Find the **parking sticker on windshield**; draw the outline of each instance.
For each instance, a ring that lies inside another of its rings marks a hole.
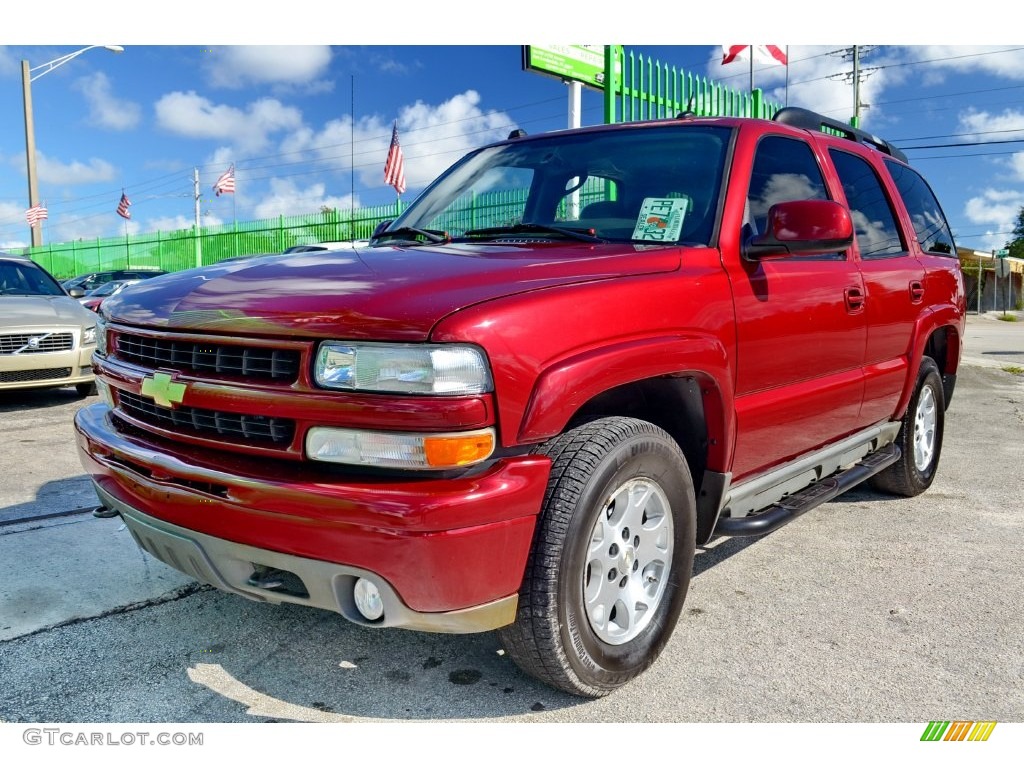
[[[679,238],[686,213],[689,208],[690,200],[687,196],[673,198],[645,198],[632,236],[632,240],[674,242]]]

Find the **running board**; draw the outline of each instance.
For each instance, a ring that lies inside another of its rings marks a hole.
[[[899,460],[902,451],[894,444],[890,444],[867,456],[846,470],[825,478],[757,513],[739,518],[724,517],[720,518],[715,529],[715,535],[732,536],[757,536],[773,532],[810,510],[846,492]]]

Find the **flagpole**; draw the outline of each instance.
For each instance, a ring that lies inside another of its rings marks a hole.
[[[202,267],[201,225],[200,210],[200,189],[199,172],[198,167],[194,167],[194,213],[195,221],[194,225],[195,231],[195,243],[196,267]]]
[[[350,205],[349,238],[352,242],[356,239],[354,225],[354,141],[355,119],[355,83],[354,74],[351,74],[350,138]]]
[[[125,245],[126,243],[126,269],[131,269],[130,256],[129,236],[128,229],[128,219],[124,219]],[[124,190],[123,193],[124,196]]]
[[[789,47],[787,44],[786,49],[786,74],[785,97],[785,106],[789,107],[788,106],[788,99],[789,77],[789,63],[790,59],[789,52]]]

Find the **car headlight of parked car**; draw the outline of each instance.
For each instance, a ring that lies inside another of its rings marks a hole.
[[[102,316],[97,316],[96,325],[92,328],[93,336],[93,342],[96,346],[96,353],[102,356],[107,356],[106,323]]]

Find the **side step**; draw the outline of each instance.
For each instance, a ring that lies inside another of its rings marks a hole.
[[[867,456],[850,468],[824,479],[755,514],[737,518],[726,517],[720,518],[715,529],[715,535],[732,536],[756,536],[773,532],[803,514],[851,489],[899,460],[902,451],[894,443],[889,445]]]

